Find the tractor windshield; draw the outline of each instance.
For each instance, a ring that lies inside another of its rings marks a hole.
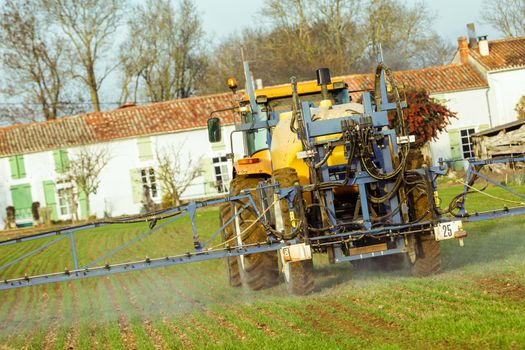
[[[291,110],[292,102],[292,98],[288,93],[287,95],[268,98],[267,102],[259,104],[259,105],[262,112],[259,118],[259,121],[266,121],[270,112],[273,112],[276,116],[278,118],[280,114]],[[267,141],[267,133],[265,129],[261,129],[254,131],[245,132],[245,139],[247,147],[248,155],[252,155],[261,150],[269,148]],[[348,91],[346,88],[330,89],[329,92],[330,96],[334,103],[335,104],[341,104],[350,102]],[[318,91],[300,94],[301,99],[312,102],[316,105],[318,105],[322,99],[321,93]],[[253,115],[250,113],[248,113],[243,116],[247,124],[253,122]],[[258,95],[264,95],[264,90],[257,90]]]

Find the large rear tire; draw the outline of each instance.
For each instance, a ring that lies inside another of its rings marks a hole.
[[[432,234],[420,234],[415,237],[415,242],[414,246],[415,250],[415,261],[412,262],[411,269],[413,275],[421,277],[427,276],[439,273],[441,270],[440,245],[435,239]],[[433,200],[428,193],[422,194],[417,191],[412,191],[410,197],[410,202],[413,206],[412,213],[413,220],[418,219],[422,221],[433,219],[429,211],[430,206],[430,201]],[[408,161],[410,169],[420,168],[424,163],[424,157],[419,149],[411,150]]]
[[[237,258],[237,262],[243,283],[253,290],[258,290],[273,287],[279,283],[278,257],[276,252],[266,252],[264,253],[252,254]],[[243,232],[241,239],[244,244],[266,243],[267,239],[266,231],[263,225],[259,222],[253,224],[257,217],[253,211],[246,209],[239,216],[239,225],[241,232]],[[235,195],[239,194],[246,189],[255,188],[262,179],[256,177],[238,176],[230,183],[230,194]],[[250,192],[256,204],[258,202],[258,197],[255,190]],[[240,200],[244,205],[248,200]],[[236,208],[240,208],[239,203]],[[262,208],[258,208],[260,212]]]
[[[292,293],[296,295],[307,295],[313,292],[315,285],[314,280],[313,259],[299,261],[286,263],[285,262],[283,268],[288,289]],[[292,168],[282,168],[274,171],[273,176],[273,180],[279,182],[281,188],[293,187],[299,180],[296,170]],[[287,201],[282,199],[280,202],[280,207],[284,232],[287,238],[291,235],[292,228]],[[301,218],[297,218],[300,220],[305,220],[304,213],[300,213]],[[302,201],[302,198],[297,198],[296,201]],[[299,203],[295,206],[299,208]]]
[[[295,295],[307,295],[311,294],[314,290],[315,285],[314,278],[314,274],[313,259],[299,261],[286,263],[284,274],[285,274],[285,280],[289,292]]]
[[[412,266],[412,275],[420,277],[428,276],[439,273],[441,270],[440,247],[439,242],[435,240],[433,236],[429,235],[420,235],[416,241],[416,259]]]
[[[241,276],[239,268],[238,259],[235,255],[232,257],[227,257],[225,258],[228,276],[228,280],[231,287],[241,287],[242,283]],[[222,238],[226,246],[231,246],[236,245],[236,242],[229,241],[234,237],[234,228],[232,223],[231,223],[225,227],[222,233]],[[231,206],[229,203],[225,203],[220,206],[219,212],[220,218],[220,225],[222,226],[231,216]]]

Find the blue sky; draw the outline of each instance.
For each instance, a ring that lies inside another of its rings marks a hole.
[[[207,33],[211,35],[214,41],[216,42],[232,33],[252,24],[257,21],[257,13],[262,7],[265,1],[261,0],[196,0],[196,4],[203,15],[204,27]],[[489,40],[499,38],[497,32],[489,26],[482,24],[480,18],[480,13],[483,7],[483,0],[426,0],[425,2],[437,15],[433,28],[454,45],[458,36],[466,35],[466,24],[472,22],[476,23],[477,35],[488,35]],[[412,5],[420,1],[415,0],[407,0],[408,3]]]

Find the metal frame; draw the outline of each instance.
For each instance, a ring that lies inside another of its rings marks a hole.
[[[98,257],[81,267],[79,266],[75,241],[75,233],[95,228],[118,224],[136,222],[136,218],[130,218],[126,220],[111,222],[99,222],[60,229],[23,237],[0,241],[1,247],[52,237],[56,238],[1,266],[0,271],[13,265],[69,237],[73,269],[65,268],[64,272],[56,272],[35,276],[27,276],[10,279],[4,279],[0,284],[0,290],[15,288],[37,284],[89,277],[128,271],[132,269],[144,269],[150,267],[166,266],[183,263],[221,258],[227,256],[235,256],[247,253],[251,254],[259,252],[277,250],[283,245],[269,238],[267,246],[258,245],[254,246],[246,245],[240,247],[224,248],[212,250],[205,249],[218,234],[245,210],[252,210],[259,217],[260,213],[251,193],[247,192],[239,195],[197,202],[193,201],[186,205],[169,209],[149,218],[150,224],[150,229],[118,247]],[[160,258],[147,258],[143,261],[127,262],[97,266],[96,265],[147,236],[163,228],[169,224],[186,215],[190,216],[195,252]],[[195,214],[197,209],[226,202],[239,201],[243,199],[247,202],[204,243],[200,242],[196,228]],[[173,215],[157,226],[155,219],[161,215],[166,216]]]
[[[254,200],[249,191],[242,194],[199,202],[192,202],[187,205],[170,209],[160,213],[164,215],[174,214],[170,218],[122,245],[80,267],[76,251],[75,233],[104,226],[126,223],[126,221],[93,223],[51,231],[29,236],[0,241],[0,247],[52,237],[56,239],[45,243],[29,252],[1,266],[1,270],[13,265],[69,237],[72,256],[72,269],[33,276],[26,276],[0,281],[0,290],[4,290],[54,282],[66,281],[159,267],[176,265],[209,260],[275,251],[287,245],[294,244],[295,240],[278,240],[269,232],[267,241],[256,244],[244,244],[216,249],[207,249],[212,240],[244,210],[252,210],[267,224],[267,218],[260,213]],[[103,260],[108,259],[117,252],[126,248],[187,214],[192,221],[192,233],[195,251],[169,256],[94,266]],[[334,246],[334,262],[342,262],[406,252],[406,247],[402,243],[396,248],[381,252],[346,256],[341,253],[340,245],[363,236],[381,236],[401,240],[408,234],[418,232],[430,232],[437,221],[424,221],[416,224],[398,224],[377,228],[344,232],[335,232],[321,236],[312,237],[308,240],[312,247]],[[195,214],[198,209],[227,202],[238,201],[243,199],[247,202],[205,242],[200,242],[196,229]],[[460,219],[465,222],[473,222],[525,214],[525,206],[521,207],[507,208],[484,213],[477,213],[470,215],[464,213]],[[280,199],[288,199],[289,206],[293,207],[293,196],[297,195],[298,190],[302,191],[304,187],[279,188],[277,184],[261,184],[258,189],[274,188]],[[471,161],[468,174],[480,176],[479,172],[473,169],[477,166],[498,163],[525,162],[525,157],[482,160]],[[362,173],[355,181],[363,184],[370,180]],[[525,196],[497,183],[490,179],[492,183],[524,198]],[[437,223],[454,219],[449,216],[438,217]],[[435,168],[432,173],[439,175],[446,171],[442,168]]]
[[[481,160],[469,159],[464,188],[464,193],[469,192],[469,184],[471,180],[479,177],[496,186],[525,200],[525,195],[515,191],[508,187],[481,173],[480,172],[481,168],[487,165],[496,164],[508,163],[525,162],[525,156],[519,156],[521,157],[498,158]],[[464,222],[473,222],[509,216],[520,215],[525,214],[525,201],[524,206],[520,207],[509,208],[505,207],[501,209],[488,212],[480,213],[476,212],[472,214],[467,213],[465,206],[467,195],[465,195],[460,203],[458,215]]]

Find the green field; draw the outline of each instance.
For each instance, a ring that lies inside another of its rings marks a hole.
[[[127,349],[208,348],[269,348],[288,349],[317,348],[446,349],[525,348],[525,227],[523,218],[518,217],[467,225],[468,236],[462,249],[455,240],[442,242],[443,273],[430,278],[413,278],[407,271],[389,272],[369,272],[355,269],[349,264],[328,265],[323,256],[316,257],[316,292],[308,297],[290,297],[283,285],[261,292],[228,288],[224,261],[214,261],[20,289],[0,292],[0,348],[74,349],[113,348]],[[191,250],[192,244],[188,221],[183,219],[117,254],[110,262],[127,259],[161,256]],[[116,226],[77,234],[81,264],[136,236],[146,229],[146,224]],[[0,271],[0,279],[22,275],[28,270],[33,274],[70,267],[69,241],[64,240],[52,249],[41,252],[35,258]],[[218,226],[217,211],[212,209],[201,213],[199,217],[199,231],[208,236]],[[478,211],[502,206],[506,203],[477,194],[469,199]],[[459,187],[448,187],[441,191],[444,202],[460,191]],[[0,266],[13,257],[13,248],[0,250]],[[19,256],[37,246],[35,242],[29,242],[17,247]],[[497,196],[505,196],[500,190],[491,188],[488,192]]]

